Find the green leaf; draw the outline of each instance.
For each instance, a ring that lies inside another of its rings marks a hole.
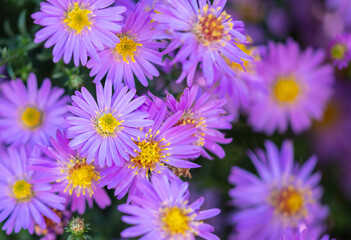
[[[15,35],[13,31],[12,30],[9,20],[5,20],[4,25],[4,30],[6,34],[10,37],[14,37]]]
[[[12,67],[11,63],[8,63],[7,66],[7,72],[10,78],[12,79],[16,79],[16,77]]]
[[[162,60],[162,62],[164,62],[168,56],[168,54],[164,54],[166,55],[163,55]]]
[[[17,25],[18,25],[19,32],[24,35],[27,33],[26,24],[26,15],[27,11],[25,9],[21,11],[18,21]]]
[[[7,55],[7,49],[5,46],[2,50],[1,56],[1,60],[2,60],[6,59]]]

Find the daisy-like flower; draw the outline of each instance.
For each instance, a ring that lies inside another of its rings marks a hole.
[[[0,165],[1,174],[0,177],[0,222],[4,222],[2,229],[8,234],[13,232],[17,233],[22,229],[27,229],[33,235],[35,223],[36,224],[45,229],[46,225],[44,218],[45,217],[59,224],[60,219],[51,208],[61,210],[65,210],[65,198],[64,198],[53,193],[51,185],[46,181],[42,179],[41,173],[28,170],[28,159],[31,153],[23,147],[17,149],[12,146],[5,151],[0,153],[1,160]]]
[[[266,145],[266,153],[262,150],[258,150],[256,154],[249,152],[249,155],[258,173],[259,177],[239,167],[233,167],[229,180],[236,187],[230,191],[235,206],[239,209],[233,218],[236,228],[237,235],[235,239],[257,239],[274,240],[281,239],[285,234],[292,235],[299,224],[306,224],[307,227],[312,229],[321,227],[324,220],[328,214],[328,209],[320,204],[320,200],[323,190],[318,184],[322,175],[312,172],[317,160],[315,156],[311,157],[307,162],[300,166],[294,162],[293,144],[288,140],[283,143],[281,151],[271,142],[267,140]]]
[[[102,50],[106,47],[114,47],[119,40],[116,35],[122,28],[117,22],[123,20],[122,14],[126,8],[122,6],[109,7],[115,0],[49,0],[40,4],[40,11],[31,15],[35,23],[44,27],[36,33],[34,42],[38,43],[47,40],[44,46],[47,48],[54,46],[53,51],[53,61],[57,62],[62,58],[65,63],[69,63],[73,57],[75,66],[79,66],[79,63],[86,65],[88,56],[100,60],[96,50]]]
[[[312,137],[311,142],[314,148],[314,151],[324,160],[328,160],[334,163],[345,158],[350,152],[351,119],[351,102],[349,101],[351,89],[351,84],[348,82],[341,82],[341,81],[336,84],[334,93],[325,110],[322,120],[313,124],[310,132]]]
[[[259,76],[255,75],[256,70],[256,66],[255,62],[260,61],[259,49],[256,47],[244,45],[237,46],[246,53],[254,58],[254,62],[250,61],[244,61],[243,66],[245,67],[245,71],[241,66],[241,65],[234,62],[230,62],[230,66],[236,74],[236,77],[228,76],[222,73],[217,74],[217,81],[215,91],[219,96],[228,100],[226,105],[223,107],[226,109],[237,119],[239,117],[238,111],[241,110],[245,111],[250,105],[252,95],[252,91],[262,91],[264,88],[263,79]]]
[[[257,71],[255,74],[262,77],[265,87],[264,91],[257,91],[253,92],[252,103],[248,110],[248,121],[256,131],[263,131],[271,135],[276,129],[281,133],[286,132],[289,124],[294,132],[298,133],[309,128],[311,124],[311,120],[321,120],[326,103],[332,93],[333,75],[333,70],[331,66],[323,64],[325,57],[324,51],[309,48],[301,52],[297,43],[289,39],[287,44],[277,43],[269,43],[267,52],[257,64]]]
[[[300,224],[294,233],[288,233],[283,236],[281,240],[330,240],[330,239],[330,237],[327,235],[321,236],[323,237],[318,237],[319,234],[315,231],[311,231],[311,229],[307,229],[306,225],[304,224]],[[335,239],[331,239],[332,240],[336,240]]]
[[[142,239],[178,240],[184,239],[193,239],[197,236],[203,239],[212,240],[220,239],[213,234],[214,228],[210,225],[203,222],[203,220],[216,216],[220,213],[220,209],[211,209],[200,211],[200,208],[204,201],[204,198],[200,198],[191,204],[188,203],[189,192],[188,191],[188,183],[184,183],[178,179],[170,181],[164,174],[152,177],[152,183],[146,181],[140,186],[140,190],[144,194],[140,197],[133,198],[134,205],[123,204],[118,207],[118,210],[130,216],[122,216],[122,221],[136,226],[129,227],[121,233],[121,236],[126,238],[135,237],[143,235]]]
[[[2,93],[0,100],[0,140],[10,144],[20,144],[24,143],[33,144],[40,143],[46,145],[49,141],[49,137],[55,135],[57,129],[61,128],[64,121],[64,116],[67,112],[65,103],[69,102],[69,98],[65,96],[61,97],[65,90],[55,87],[51,88],[51,83],[49,79],[45,79],[40,88],[38,89],[36,76],[32,73],[28,77],[27,86],[19,79],[3,83],[0,86]]]
[[[226,139],[224,134],[217,130],[220,129],[230,129],[232,128],[230,115],[226,115],[226,111],[222,108],[226,104],[226,99],[211,99],[211,95],[210,92],[201,93],[197,84],[192,87],[185,89],[179,101],[176,100],[173,95],[167,94],[168,107],[172,113],[180,111],[182,112],[182,116],[177,124],[191,126],[197,129],[195,135],[197,138],[195,144],[204,148],[203,149],[201,154],[208,159],[212,159],[212,157],[208,154],[206,150],[210,151],[217,155],[220,159],[225,156],[225,152],[218,143],[225,144],[231,143],[232,139]]]
[[[231,76],[235,76],[234,72],[226,62],[225,59],[241,64],[243,64],[243,60],[251,60],[252,58],[241,50],[236,44],[247,44],[246,37],[241,33],[244,29],[244,24],[240,21],[235,21],[223,10],[226,0],[214,0],[212,6],[208,1],[188,0],[172,1],[174,0],[166,0],[155,4],[155,12],[151,17],[161,24],[166,25],[165,29],[170,33],[171,42],[165,51],[166,53],[181,47],[174,59],[173,63],[178,62],[183,64],[182,72],[177,82],[183,81],[187,76],[187,82],[188,86],[192,85],[195,72],[199,63],[201,63],[204,76],[210,86],[214,83],[214,73],[216,69]]]
[[[66,136],[61,131],[57,131],[56,139],[52,138],[50,140],[53,148],[49,147],[44,148],[43,151],[47,156],[40,156],[31,158],[31,162],[33,165],[31,169],[44,172],[49,175],[45,178],[51,182],[55,182],[55,190],[67,195],[68,202],[71,202],[71,211],[77,211],[81,214],[85,213],[86,200],[91,208],[94,200],[101,209],[111,204],[111,201],[104,189],[97,187],[97,184],[100,178],[100,170],[92,163],[88,164],[85,157],[83,158],[80,154],[79,150],[71,150],[69,147],[69,141]]]
[[[334,40],[330,43],[329,50],[329,55],[332,60],[333,60],[333,64],[339,69],[341,69],[346,68],[351,60],[351,34],[345,33],[344,34],[336,36]]]
[[[143,133],[136,128],[150,126],[153,122],[144,118],[148,117],[148,113],[137,110],[145,101],[145,97],[135,97],[135,89],[128,91],[127,86],[112,94],[112,85],[111,81],[106,81],[104,89],[101,84],[97,84],[96,88],[97,98],[97,103],[87,89],[83,87],[79,93],[78,90],[72,98],[73,104],[67,108],[76,116],[67,117],[67,122],[68,126],[67,133],[67,137],[72,140],[68,145],[75,150],[80,149],[80,153],[82,157],[86,158],[86,162],[89,164],[94,160],[100,167],[111,166],[113,162],[117,165],[124,165],[124,160],[129,160],[130,156],[136,156],[134,152],[140,150],[136,144],[130,139],[135,138],[142,137]]]
[[[334,27],[337,28],[333,31],[337,30],[346,31],[350,31],[351,27],[351,2],[347,0],[326,0],[326,7],[333,12],[335,20],[336,18],[337,20],[337,26]],[[328,20],[331,18],[327,18]]]
[[[100,60],[96,60],[92,59],[88,62],[87,67],[92,69],[90,73],[90,77],[96,75],[94,82],[98,82],[107,74],[107,79],[112,79],[114,83],[115,89],[121,84],[122,80],[131,88],[135,88],[134,78],[133,73],[142,84],[147,87],[148,83],[147,78],[152,79],[159,76],[159,72],[152,64],[162,64],[162,57],[158,49],[165,45],[156,40],[158,35],[161,35],[160,29],[158,30],[156,22],[152,22],[149,16],[149,12],[144,11],[144,4],[142,3],[137,6],[135,11],[129,15],[124,26],[123,27],[121,33],[117,34],[120,40],[113,48],[109,48],[99,53]]]
[[[135,155],[130,157],[130,161],[127,161],[124,166],[113,166],[102,171],[102,176],[101,185],[106,185],[110,188],[115,188],[115,194],[120,200],[129,190],[129,197],[135,194],[138,186],[141,184],[143,179],[149,179],[149,175],[156,175],[162,173],[166,173],[171,177],[175,177],[169,169],[180,172],[186,169],[199,167],[199,165],[189,161],[186,159],[197,158],[200,154],[201,148],[192,144],[197,139],[193,135],[197,129],[187,126],[175,126],[182,114],[180,111],[165,119],[167,112],[167,106],[165,103],[160,108],[153,103],[149,110],[150,114],[149,119],[154,119],[154,124],[149,127],[145,127],[141,129],[144,134],[143,137],[133,138],[133,140],[140,150],[135,150]]]
[[[59,211],[55,209],[54,210],[54,211],[60,219],[61,221],[60,223],[56,223],[47,218],[44,218],[46,222],[46,227],[47,228],[43,229],[38,225],[35,226],[35,233],[37,236],[41,236],[40,240],[55,240],[61,235],[64,233],[64,228],[68,226],[68,223],[71,218],[72,214],[69,210]]]

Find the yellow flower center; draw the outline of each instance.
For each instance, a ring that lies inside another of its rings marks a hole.
[[[204,145],[204,141],[205,133],[199,128],[206,127],[205,120],[206,122],[206,119],[198,114],[194,114],[191,110],[189,111],[183,113],[183,114],[177,123],[177,125],[193,125],[197,128],[200,129],[194,134],[196,135],[198,139],[195,144],[199,146],[203,146]]]
[[[67,174],[66,178],[68,181],[68,185],[67,185],[65,190],[64,191],[65,193],[68,189],[71,196],[73,192],[73,190],[76,190],[76,193],[79,198],[80,195],[82,190],[84,196],[86,193],[86,189],[91,197],[93,193],[94,193],[92,187],[92,183],[100,179],[100,174],[95,170],[95,166],[91,164],[86,163],[86,161],[87,160],[78,158],[79,159],[70,160],[70,164],[67,167]],[[57,181],[60,182],[61,180]],[[64,169],[63,172],[65,171]]]
[[[339,106],[336,102],[329,102],[326,107],[326,108],[324,112],[323,118],[321,121],[315,122],[314,127],[321,128],[333,128],[339,121],[341,117],[341,110]]]
[[[172,236],[180,234],[185,235],[187,231],[191,230],[191,227],[189,226],[191,221],[191,217],[188,216],[188,211],[184,209],[176,207],[172,207],[170,208],[165,208],[161,219],[163,227],[163,228],[168,234]]]
[[[21,119],[21,120],[23,124],[26,128],[34,130],[35,129],[41,126],[43,115],[42,117],[42,112],[37,109],[34,107],[28,107],[22,112]]]
[[[223,23],[224,21],[228,20],[232,17],[225,12],[223,12],[217,17],[214,9],[206,5],[203,9],[203,15],[200,14],[198,17],[198,22],[196,22],[194,26],[193,31],[196,36],[198,41],[202,43],[206,46],[213,42],[217,42],[222,39],[230,40],[230,36]],[[233,27],[233,23],[228,23],[229,31]]]
[[[283,104],[287,103],[291,103],[295,101],[300,93],[300,87],[296,81],[295,77],[293,76],[290,76],[286,77],[279,77],[276,82],[273,86],[273,93],[275,97],[279,102]]]
[[[92,23],[90,17],[92,13],[92,11],[83,8],[79,6],[77,2],[76,2],[72,8],[67,12],[65,17],[64,22],[67,26],[76,31],[76,34],[78,34],[86,27],[91,30],[91,25]]]
[[[134,57],[136,54],[138,47],[142,46],[142,44],[135,42],[132,38],[127,35],[123,34],[118,34],[120,41],[117,45],[116,43],[115,52],[124,59],[123,60],[123,61],[129,63],[129,59],[130,60],[133,62],[135,62],[135,58]]]
[[[98,118],[96,126],[96,130],[98,134],[104,137],[113,136],[114,136],[116,131],[117,127],[121,125],[123,121],[119,121],[110,113],[106,114],[104,114]]]
[[[296,215],[304,210],[304,203],[305,203],[303,195],[296,188],[292,186],[288,186],[287,188],[283,188],[275,197],[275,204],[276,210],[280,213],[285,215],[290,216]]]
[[[340,60],[344,58],[345,56],[346,51],[347,53],[347,49],[346,45],[339,43],[337,44],[335,44],[331,49],[331,57],[334,59]]]
[[[225,58],[225,59],[228,64],[232,68],[234,72],[239,73],[246,72],[253,73],[255,72],[255,68],[251,61],[248,61],[244,59],[240,59],[243,61],[243,66],[245,67],[245,71],[244,71],[243,67],[239,63],[233,62],[232,62],[227,58]],[[259,54],[258,53],[257,48],[249,45],[241,44],[237,44],[237,47],[242,50],[242,51],[248,55],[252,56],[254,59],[254,61],[260,61],[261,58]],[[252,43],[252,38],[249,36],[247,36],[247,41],[251,43]]]
[[[30,200],[33,195],[32,191],[32,187],[31,184],[30,184],[24,180],[20,180],[16,181],[12,188],[14,197],[16,198],[16,200],[21,202]]]
[[[140,148],[140,152],[136,152],[139,154],[135,157],[131,158],[131,162],[137,167],[147,169],[152,171],[155,167],[157,163],[161,161],[162,152],[160,147],[159,146],[159,142],[155,142],[146,140],[141,141],[143,142],[136,142],[137,146]]]

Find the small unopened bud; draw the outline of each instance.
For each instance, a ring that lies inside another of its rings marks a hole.
[[[69,225],[70,230],[72,234],[78,236],[82,236],[84,234],[85,230],[85,226],[84,219],[82,219],[78,217],[72,219]]]
[[[89,224],[88,224],[83,221],[85,220],[78,217],[74,218],[73,217],[69,224],[69,228],[66,228],[65,231],[70,233],[70,234],[67,240],[87,240],[92,239],[87,233],[90,229]]]

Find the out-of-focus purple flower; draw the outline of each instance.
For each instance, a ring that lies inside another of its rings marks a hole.
[[[226,144],[230,143],[233,139],[226,139],[224,134],[217,130],[220,129],[231,129],[232,127],[230,122],[232,119],[230,115],[227,115],[223,107],[226,102],[226,99],[212,99],[210,92],[201,93],[201,92],[197,84],[192,87],[185,89],[179,101],[176,100],[173,95],[168,93],[167,96],[168,107],[172,113],[181,112],[182,115],[177,124],[191,126],[197,129],[195,135],[197,138],[195,144],[199,146],[204,146],[201,155],[209,159],[213,159],[207,152],[206,150],[210,151],[217,155],[220,159],[225,156],[225,152],[218,143]]]
[[[87,67],[92,69],[89,76],[97,75],[93,81],[98,82],[107,74],[107,79],[114,81],[114,88],[116,89],[121,85],[123,80],[126,85],[131,88],[135,87],[134,78],[134,74],[143,86],[148,86],[148,79],[152,80],[154,76],[158,78],[159,72],[152,64],[157,64],[162,65],[162,55],[157,49],[162,48],[166,45],[157,41],[157,37],[161,35],[161,31],[155,26],[158,24],[154,21],[152,22],[148,12],[144,11],[144,4],[138,4],[136,9],[128,18],[122,29],[121,33],[117,34],[120,40],[113,48],[109,48],[99,53],[100,60],[96,60],[92,59],[88,62]]]
[[[55,182],[55,190],[62,193],[66,193],[68,203],[71,203],[71,208],[72,212],[77,211],[81,214],[85,213],[86,201],[91,209],[94,200],[100,208],[104,208],[111,204],[111,201],[104,189],[97,187],[97,184],[100,178],[100,169],[96,168],[92,163],[88,164],[86,158],[82,157],[79,150],[71,150],[69,147],[69,140],[63,132],[58,131],[56,135],[56,139],[52,138],[50,140],[53,148],[49,147],[44,148],[43,151],[47,156],[43,157],[41,156],[32,158],[31,161],[32,165],[31,169],[44,172],[49,175],[45,178],[51,182]]]
[[[296,231],[292,233],[290,232],[286,233],[280,240],[328,240],[331,238],[327,235],[325,235],[321,237],[318,236],[320,235],[316,232],[311,232],[310,229],[307,228],[305,224],[300,224],[300,225],[296,227]],[[330,239],[333,240],[337,240],[335,239]]]
[[[188,86],[192,85],[195,72],[199,63],[201,63],[203,73],[209,85],[214,84],[214,73],[216,69],[230,76],[235,76],[235,74],[226,62],[225,58],[243,65],[243,60],[251,60],[253,59],[238,48],[237,44],[247,44],[246,37],[242,34],[244,27],[243,21],[233,21],[231,17],[223,10],[226,0],[215,0],[211,6],[207,1],[189,0],[182,0],[178,1],[166,0],[155,4],[155,13],[152,14],[152,18],[160,23],[167,31],[171,40],[170,44],[165,51],[166,53],[181,47],[172,63],[180,62],[183,66],[182,72],[177,82],[183,81],[186,77]]]
[[[264,83],[261,77],[255,74],[256,72],[256,66],[255,62],[260,61],[260,56],[258,48],[246,46],[243,45],[239,47],[246,53],[254,58],[254,62],[244,61],[245,72],[240,65],[234,62],[231,63],[231,67],[235,73],[237,77],[229,77],[224,74],[220,74],[218,77],[217,86],[214,91],[216,93],[222,98],[226,98],[227,102],[224,106],[225,109],[233,115],[234,119],[237,119],[239,115],[239,110],[246,111],[250,105],[253,91],[264,91]]]
[[[64,63],[69,63],[73,57],[75,66],[79,66],[79,63],[86,65],[88,55],[97,61],[100,59],[97,53],[97,49],[101,51],[106,47],[114,47],[119,40],[116,34],[121,30],[121,26],[117,23],[123,19],[121,14],[127,9],[121,6],[109,7],[115,0],[48,0],[48,2],[41,2],[41,7],[39,12],[32,14],[35,23],[44,27],[36,33],[34,42],[38,43],[47,40],[44,46],[47,48],[54,46],[53,51],[53,61],[57,62],[63,57]]]
[[[57,240],[57,236],[62,235],[64,232],[64,228],[68,226],[68,223],[72,216],[71,212],[67,210],[61,211],[55,209],[53,210],[60,219],[60,223],[56,223],[49,219],[45,217],[44,218],[44,219],[46,223],[46,228],[42,229],[39,225],[35,225],[35,233],[37,236],[41,236],[40,240]]]
[[[135,226],[128,228],[121,233],[121,236],[128,238],[144,235],[143,239],[158,239],[162,240],[177,239],[195,239],[195,236],[209,240],[219,240],[219,238],[213,234],[214,228],[210,225],[203,222],[203,220],[216,216],[220,213],[220,209],[211,209],[200,211],[200,208],[204,201],[204,198],[200,198],[191,204],[188,203],[189,192],[188,191],[188,183],[184,183],[178,179],[170,180],[164,175],[158,175],[151,178],[152,184],[148,181],[140,185],[140,191],[143,192],[143,196],[133,198],[134,205],[124,204],[119,206],[118,210],[130,216],[122,216],[122,221]]]
[[[4,222],[2,229],[8,234],[13,232],[17,233],[22,229],[27,229],[32,235],[34,231],[34,225],[37,224],[42,228],[46,228],[44,217],[46,217],[56,223],[60,223],[60,219],[51,208],[63,211],[65,209],[65,198],[54,194],[51,186],[49,182],[42,178],[42,172],[35,172],[27,169],[28,165],[28,160],[30,156],[31,152],[23,147],[17,148],[11,146],[5,151],[0,153],[0,169],[1,173],[0,178],[0,200],[1,204],[0,209],[0,222]]]
[[[348,0],[327,0],[326,3],[327,8],[329,9],[336,15],[340,18],[342,22],[340,22],[342,27],[344,27],[343,30],[350,30],[351,28],[351,2]]]
[[[143,132],[136,128],[150,126],[153,122],[150,120],[144,119],[150,114],[136,110],[139,107],[144,103],[146,97],[137,97],[133,99],[136,91],[135,89],[128,91],[127,86],[112,94],[112,85],[111,81],[106,81],[104,89],[101,84],[96,84],[97,102],[84,86],[79,93],[78,90],[72,98],[73,104],[67,108],[76,116],[67,117],[67,122],[68,126],[67,133],[67,137],[71,139],[69,145],[72,149],[76,150],[80,149],[81,156],[86,158],[88,165],[94,160],[100,167],[111,166],[113,162],[117,165],[123,165],[125,160],[129,160],[130,156],[135,157],[135,151],[139,151],[139,147],[133,142],[131,138],[143,137]]]
[[[265,91],[256,91],[252,92],[252,103],[248,110],[248,121],[256,131],[263,131],[271,135],[276,129],[281,133],[287,131],[289,124],[295,133],[299,133],[309,128],[311,124],[311,120],[318,120],[322,118],[326,103],[332,92],[332,87],[334,80],[332,67],[322,63],[325,59],[325,54],[323,50],[315,50],[308,48],[302,52],[297,43],[289,39],[286,44],[269,42],[266,53],[262,55],[261,61],[257,62],[257,70],[255,74],[259,77],[262,77],[265,85]]]
[[[344,34],[336,36],[330,44],[329,47],[329,56],[333,61],[334,66],[335,66],[339,69],[341,69],[346,68],[351,60],[351,34],[347,33],[344,33]]]
[[[115,188],[115,194],[119,200],[129,191],[129,197],[135,194],[138,186],[143,183],[143,179],[149,179],[149,175],[157,175],[165,172],[169,175],[175,177],[173,173],[168,168],[176,172],[192,168],[201,167],[187,159],[197,158],[200,154],[201,148],[192,144],[197,139],[194,135],[197,130],[189,126],[176,126],[182,115],[181,110],[166,118],[169,114],[165,103],[159,108],[156,104],[152,104],[149,110],[150,116],[148,118],[154,120],[154,124],[149,127],[142,128],[143,136],[132,139],[140,150],[135,150],[135,155],[130,157],[130,161],[126,162],[124,166],[113,166],[101,172],[102,178],[101,185],[106,185],[110,188]]]
[[[49,137],[55,135],[57,129],[61,128],[64,121],[64,117],[67,112],[65,103],[69,102],[69,98],[65,96],[61,97],[65,90],[55,87],[51,88],[51,83],[49,79],[45,79],[40,88],[38,89],[36,76],[32,73],[28,76],[27,88],[20,79],[2,83],[0,87],[2,94],[0,98],[0,140],[9,144],[16,144],[27,143],[33,145],[37,143],[46,144],[49,142]]]
[[[320,199],[324,190],[318,185],[321,177],[320,173],[312,173],[317,160],[315,156],[311,157],[301,167],[294,162],[294,152],[292,143],[288,140],[283,143],[281,151],[271,142],[267,140],[266,145],[266,153],[262,150],[257,150],[256,154],[249,152],[249,155],[258,173],[259,177],[239,167],[233,167],[229,180],[236,187],[229,192],[233,199],[233,203],[239,210],[233,217],[233,221],[236,225],[236,239],[259,239],[274,240],[281,239],[286,234],[290,235],[294,233],[295,227],[302,223],[311,229],[320,229],[322,222],[328,214],[328,209],[320,204]]]
[[[312,143],[316,153],[324,160],[331,160],[335,161],[344,159],[348,155],[350,147],[351,123],[351,104],[349,100],[351,89],[351,85],[346,82],[343,83],[339,82],[336,86],[334,93],[325,110],[322,120],[313,124],[311,131]]]
[[[267,24],[268,27],[271,33],[280,38],[285,37],[288,35],[289,31],[289,20],[287,11],[281,8],[273,7],[275,8],[270,9],[267,14],[268,15],[266,20]]]
[[[190,190],[191,194],[189,197],[189,202],[192,202],[201,197],[204,197],[205,201],[202,207],[206,209],[213,208],[217,208],[215,207],[221,206],[223,199],[223,195],[221,190],[217,188],[207,187],[209,188],[201,188],[200,185],[202,181],[202,179],[198,179],[199,184],[195,184],[193,180],[195,179],[193,178],[191,183],[189,187],[189,192]],[[228,221],[226,213],[222,213],[224,214],[219,215],[215,218],[214,218],[207,220],[207,223],[211,225],[215,228],[216,232],[219,236],[220,237],[224,237],[225,235],[225,229],[227,226]]]

